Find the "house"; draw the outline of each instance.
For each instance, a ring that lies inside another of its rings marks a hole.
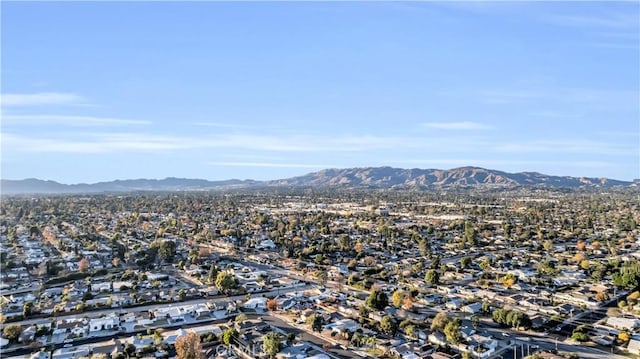
[[[106,342],[99,342],[94,344],[90,344],[91,351],[93,355],[105,354],[107,358],[112,357],[112,354],[115,355],[120,351],[121,346],[118,340],[112,339]]]
[[[47,351],[42,350],[32,354],[29,357],[29,359],[50,359],[51,357],[50,353]]]
[[[53,359],[72,359],[84,357],[88,357],[90,354],[90,350],[88,346],[74,346],[76,347],[61,348],[54,351],[51,357]]]
[[[19,341],[22,343],[28,343],[32,342],[35,338],[35,336],[37,329],[35,325],[32,325],[23,330],[19,337]]]
[[[78,319],[70,319],[58,321],[56,327],[53,332],[54,335],[59,334],[65,334],[70,333],[76,336],[83,336],[86,331],[86,327],[87,323],[86,320]]]
[[[459,309],[462,305],[462,301],[460,298],[454,297],[456,298],[449,298],[445,305],[446,308],[450,310],[455,310]]]
[[[104,330],[115,330],[119,328],[120,321],[118,317],[113,316],[109,317],[99,318],[94,318],[90,319],[89,324],[89,332],[92,333]]]
[[[462,312],[470,313],[471,314],[475,314],[479,313],[482,309],[482,303],[478,302],[474,303],[473,303],[463,306],[461,309]]]
[[[438,332],[434,332],[428,336],[428,339],[430,343],[438,345],[446,345],[447,343],[447,341],[445,337],[442,333]]]
[[[625,329],[634,330],[635,328],[640,326],[640,319],[632,318],[613,317],[609,317],[607,320],[607,325],[620,329]]]
[[[403,359],[416,359],[428,357],[428,354],[434,353],[435,349],[431,345],[427,344],[422,344],[412,343],[404,343],[400,345],[394,347],[390,350],[392,354],[394,354]]]
[[[136,352],[142,351],[143,350],[148,347],[155,345],[154,338],[150,337],[145,337],[139,338],[138,336],[134,336],[132,341],[132,345],[136,348]]]
[[[112,292],[111,283],[107,282],[100,282],[98,283],[93,283],[91,286],[91,291],[93,294],[104,293]]]
[[[356,330],[360,328],[360,324],[352,319],[342,319],[332,323],[326,324],[324,328],[333,332],[342,332],[344,329],[352,333],[356,331]]]
[[[169,319],[169,318],[174,321],[179,320],[184,320],[184,314],[181,308],[175,306],[171,306],[169,307],[161,307],[156,309],[155,312],[155,317],[158,318],[165,318]]]
[[[179,337],[187,334],[187,331],[183,329],[178,329],[178,330],[170,332],[164,333],[162,334],[163,338],[163,342],[169,345],[174,345]]]
[[[243,304],[243,307],[247,309],[251,309],[255,310],[257,309],[266,310],[266,303],[268,299],[264,297],[255,297],[257,298],[252,298]]]
[[[640,355],[640,336],[634,336],[629,340],[628,344],[627,349],[631,354],[636,355]]]

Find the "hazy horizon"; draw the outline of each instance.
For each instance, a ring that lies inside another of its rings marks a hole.
[[[272,181],[307,175],[319,171],[310,171],[286,177],[270,178],[264,178],[260,179],[256,178],[241,178],[237,177],[221,178],[189,177],[172,176],[162,177],[113,178],[94,181],[62,182],[52,179],[32,177],[28,178],[1,178],[4,180],[18,181],[29,180],[53,181],[65,185],[87,184],[89,185],[104,182],[136,180],[163,180],[171,178],[190,180],[195,180],[220,181],[233,180],[248,181],[252,180],[257,181]],[[450,168],[401,168],[389,166],[378,166],[382,167],[396,168],[404,170],[418,169],[419,170],[453,170],[467,167],[484,169],[490,171],[497,171],[509,173],[536,172],[534,171],[510,172],[492,168],[486,168],[474,166],[465,166]],[[566,177],[603,178],[601,177],[576,176],[548,173],[542,173],[540,174],[552,176]],[[617,178],[605,177],[610,180],[616,180],[632,182],[640,178],[636,178],[629,180],[624,180]],[[340,170],[351,169],[351,168],[326,168],[318,170]],[[371,168],[369,167],[351,167],[353,168],[360,169]]]
[[[275,179],[292,177],[327,168],[381,167],[450,169],[467,165],[509,172],[539,172],[547,175],[606,178],[630,181],[640,176],[640,4],[636,2],[420,2],[416,3],[376,2],[257,2],[127,3],[72,2],[68,3],[4,2],[2,6],[2,179],[40,178],[68,184],[142,178]]]

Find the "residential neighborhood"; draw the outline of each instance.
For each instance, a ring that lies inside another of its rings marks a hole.
[[[437,192],[330,190],[311,193],[295,190],[278,193],[150,193],[117,195],[3,196],[1,211],[1,259],[2,357],[39,358],[162,358],[183,357],[185,342],[206,358],[457,358],[621,358],[640,354],[640,203],[634,190],[574,191],[516,189],[509,191],[476,191],[456,190]]]

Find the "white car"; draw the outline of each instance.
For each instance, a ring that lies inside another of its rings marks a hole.
[[[509,334],[504,332],[501,334],[506,337],[509,337]]]

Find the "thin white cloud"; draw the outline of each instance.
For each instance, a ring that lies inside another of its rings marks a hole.
[[[447,91],[440,93],[444,96],[453,97],[475,98],[482,103],[493,105],[518,104],[537,102],[544,102],[546,106],[551,103],[556,104],[581,104],[585,108],[603,110],[626,110],[631,109],[636,110],[640,107],[637,100],[640,93],[636,90],[595,89],[587,88],[503,88],[501,89],[463,90],[459,89],[455,91]]]
[[[604,155],[627,156],[637,156],[638,148],[632,146],[616,143],[611,143],[599,141],[583,140],[576,140],[569,139],[565,140],[545,140],[498,144],[490,150],[501,153],[548,153],[565,154],[569,153],[576,154],[589,154]]]
[[[600,12],[597,16],[587,15],[563,14],[549,15],[545,16],[545,20],[553,23],[559,25],[571,27],[590,27],[612,29],[638,29],[639,25],[637,7],[636,11],[624,12]]]
[[[50,124],[81,127],[100,126],[117,126],[140,125],[148,125],[152,123],[151,121],[114,118],[110,118],[87,116],[52,115],[51,115],[6,115],[2,117],[5,124],[20,125],[37,125]]]
[[[145,133],[101,133],[51,133],[40,136],[5,133],[3,140],[3,149],[15,151],[37,153],[49,153],[53,152],[64,153],[106,153],[130,151],[175,150],[206,149],[219,148],[276,152],[323,152],[327,153],[344,152],[353,152],[394,148],[401,145],[412,146],[420,142],[410,138],[366,136],[349,136],[334,138],[329,138],[318,136],[232,135],[194,136],[162,136]]]
[[[486,130],[494,127],[488,125],[475,122],[467,121],[461,122],[433,122],[423,123],[422,126],[427,128],[447,130]]]
[[[229,129],[241,129],[245,130],[252,129],[259,129],[263,127],[252,125],[245,125],[232,123],[212,122],[192,122],[194,123],[190,123],[195,126],[206,127],[220,128]]]
[[[289,163],[260,162],[207,162],[207,164],[212,166],[231,167],[255,167],[278,168],[307,168],[312,169],[316,168],[318,169],[335,167],[329,165],[311,164]]]
[[[0,104],[3,106],[28,106],[51,105],[62,105],[79,104],[85,101],[84,98],[76,94],[70,93],[48,92],[43,92],[39,93],[23,94],[13,93],[4,94],[0,95]]]
[[[83,139],[39,138],[8,134],[4,133],[2,137],[2,149],[6,152],[12,151],[30,153],[58,153],[81,154],[93,154],[123,152],[151,152],[167,150],[189,149],[187,139],[181,139],[172,137],[158,136],[140,136],[133,134],[96,134],[92,136],[87,135]]]

